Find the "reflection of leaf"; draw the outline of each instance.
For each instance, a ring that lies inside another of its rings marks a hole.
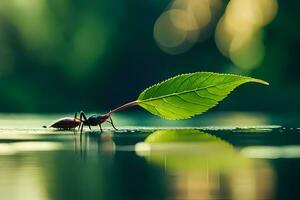
[[[240,167],[245,164],[245,160],[241,158],[230,144],[213,135],[197,130],[179,130],[159,130],[154,132],[147,137],[144,142],[138,143],[136,144],[135,149],[137,155],[144,156],[148,158],[152,162],[166,166],[171,169],[186,170],[198,170],[207,168],[208,166],[212,169],[220,169],[224,170],[231,169],[235,167]]]
[[[185,119],[204,112],[213,107],[222,100],[233,90],[240,85],[249,82],[255,82],[267,85],[269,84],[267,82],[249,77],[229,74],[222,74],[206,72],[197,72],[195,73],[183,74],[169,79],[165,81],[152,86],[145,90],[140,94],[136,103],[153,114],[157,115],[164,118],[173,120],[180,119]]]
[[[217,196],[216,189],[225,188],[241,196],[246,196],[250,194],[256,194],[256,189],[266,185],[259,184],[259,180],[273,180],[272,168],[261,161],[253,160],[242,156],[229,144],[215,136],[196,130],[160,130],[154,132],[146,138],[145,142],[138,143],[135,147],[136,154],[143,157],[151,164],[159,166],[169,176],[170,184],[167,186],[176,194],[176,198],[185,199],[190,199],[190,197],[195,197],[192,199],[200,199],[205,196],[209,199]],[[241,183],[245,183],[241,191]],[[269,192],[271,187],[267,186]],[[266,195],[266,200],[270,197]],[[264,169],[262,174],[261,169]],[[181,196],[177,195],[184,194]],[[249,195],[252,197],[257,197]]]
[[[148,136],[145,140],[145,142],[150,143],[156,143],[175,142],[199,142],[212,141],[221,140],[216,137],[198,130],[158,130]]]

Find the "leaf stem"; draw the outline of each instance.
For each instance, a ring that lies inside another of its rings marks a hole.
[[[134,106],[135,106],[139,103],[137,101],[133,101],[128,103],[127,103],[121,106],[114,109],[107,113],[107,115],[110,115],[115,112],[128,108]]]

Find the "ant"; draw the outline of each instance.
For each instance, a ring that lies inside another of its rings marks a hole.
[[[94,114],[87,118],[84,112],[82,111],[81,111],[78,119],[77,114],[77,112],[75,113],[74,118],[70,117],[66,117],[59,119],[48,126],[49,127],[56,128],[62,130],[67,130],[74,129],[79,126],[78,131],[79,129],[81,134],[82,134],[83,128],[83,126],[89,126],[90,131],[91,130],[91,126],[99,126],[101,132],[103,131],[101,125],[102,123],[106,122],[110,123],[115,130],[119,130],[114,126],[112,119],[110,115],[118,111],[137,105],[137,101],[132,101],[114,109],[104,115]],[[47,126],[42,127],[47,128]]]
[[[83,126],[89,126],[90,131],[91,130],[91,126],[99,126],[101,133],[103,130],[101,126],[102,123],[106,122],[110,123],[115,130],[119,130],[114,126],[111,116],[110,117],[111,113],[103,114],[105,115],[94,114],[87,118],[84,112],[82,111],[81,110],[79,118],[77,117],[78,113],[76,112],[74,116],[74,118],[68,117],[66,117],[59,119],[47,127],[50,127],[55,128],[63,130],[67,130],[74,129],[79,126],[78,131],[79,129],[81,134],[82,134],[83,128]],[[47,128],[45,125],[44,128]]]

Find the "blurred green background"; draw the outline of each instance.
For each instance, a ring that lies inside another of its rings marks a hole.
[[[213,110],[218,111],[234,110],[245,111],[258,111],[276,113],[291,113],[300,111],[298,104],[300,100],[299,58],[300,42],[298,20],[300,16],[300,3],[296,1],[256,0],[233,0],[229,1],[217,0],[119,0],[111,1],[89,0],[0,0],[0,112],[73,112],[81,110],[98,112],[111,109],[129,101],[135,100],[140,92],[150,85],[180,73],[206,71],[241,74],[263,79],[271,83],[271,87],[248,84],[237,89],[232,95]]]

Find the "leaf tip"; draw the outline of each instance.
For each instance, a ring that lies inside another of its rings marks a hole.
[[[268,82],[261,80],[260,79],[260,83],[261,83],[268,86],[270,85],[269,82]]]
[[[268,85],[271,85],[267,82],[263,80],[259,79],[255,79],[255,82],[260,83],[264,85],[270,86]]]

